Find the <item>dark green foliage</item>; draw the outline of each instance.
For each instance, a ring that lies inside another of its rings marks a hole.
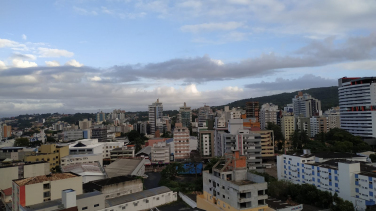
[[[185,170],[182,163],[171,163],[167,165],[165,169],[162,170],[161,175],[163,179],[172,180],[174,180],[178,174],[180,172],[184,172]]]
[[[306,132],[306,131],[295,130],[290,139],[292,146],[295,151],[301,151],[303,149],[303,145],[307,144],[310,140]]]
[[[165,186],[170,188],[171,190],[181,192],[187,193],[193,191],[202,191],[203,185],[202,176],[195,178],[190,177],[186,178],[179,178],[179,181],[177,177],[177,176],[179,172],[184,172],[185,170],[182,163],[170,163],[170,164],[166,166],[166,167],[161,173],[161,178],[162,178],[159,183],[159,186]]]
[[[68,116],[63,117],[59,120],[62,121],[64,121],[69,123],[70,124],[78,124],[78,121],[82,121],[83,119],[87,119],[92,118],[90,119],[95,119],[95,117],[96,117],[94,113],[76,113],[76,114]]]
[[[161,136],[163,138],[172,138],[173,136],[171,132],[169,131],[164,132]]]
[[[331,149],[331,151],[342,152],[354,152],[352,153],[358,152],[367,151],[371,150],[371,147],[359,137],[353,135],[345,130],[339,128],[335,128],[328,131],[330,132],[317,134],[315,137],[315,141],[321,142],[322,143],[326,143]],[[307,148],[309,147],[304,147]]]
[[[14,145],[16,147],[28,147],[29,145],[29,139],[27,138],[19,138],[15,140]]]
[[[285,140],[282,132],[281,127],[276,124],[272,122],[268,122],[267,125],[266,129],[269,130],[273,130],[274,136],[274,140],[277,141],[283,141]]]
[[[204,170],[209,170],[210,173],[212,173],[212,169],[215,164],[219,161],[220,161],[220,158],[218,157],[213,157],[213,159],[212,157],[206,165],[205,164]]]
[[[62,173],[61,167],[59,165],[57,166],[56,167],[52,168],[52,173]]]
[[[329,208],[334,211],[353,211],[354,208],[351,202],[342,200],[340,197],[339,199],[335,193],[334,197],[330,192],[318,190],[315,185],[306,184],[298,185],[285,180],[281,180],[279,181],[275,180],[268,183],[268,195],[285,201],[290,197],[294,202],[306,204],[310,205],[315,206],[321,209],[327,209]],[[336,205],[332,205],[334,201]]]
[[[32,141],[34,142],[30,142],[29,145],[30,147],[34,147],[41,146],[43,144],[42,141]]]
[[[307,93],[311,95],[315,98],[321,101],[322,110],[324,111],[332,107],[338,106],[338,86],[333,86],[331,87],[327,87],[313,88],[305,90],[299,90],[305,93]],[[247,101],[258,101],[260,105],[267,103],[272,103],[276,105],[280,108],[283,108],[287,104],[291,103],[294,96],[297,95],[298,91],[288,93],[284,93],[268,96],[259,97],[239,100],[228,104],[227,105],[231,107],[240,107],[244,108]],[[223,106],[217,106],[216,109],[223,109]]]
[[[253,170],[251,171],[250,172],[257,175],[263,176],[265,180],[265,182],[269,182],[267,183],[277,181],[277,179],[275,177],[271,176],[268,174],[264,172],[265,173],[258,172]]]
[[[138,131],[134,130],[133,130],[129,132],[124,134],[124,135],[129,138],[127,139],[131,142],[130,143],[135,145],[135,153],[136,153],[142,149],[142,145],[144,145],[146,140],[148,140],[148,138],[144,135],[146,134],[141,133],[141,135]]]
[[[47,136],[47,142],[54,143],[58,142],[55,140],[57,139],[55,139],[52,137]]]
[[[376,155],[374,154],[372,154],[368,157],[370,158],[372,162],[376,162]]]

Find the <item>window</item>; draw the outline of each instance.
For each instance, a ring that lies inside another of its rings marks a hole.
[[[49,197],[50,197],[50,191],[45,192],[43,194],[44,198]]]
[[[48,182],[47,184],[43,184],[43,189],[50,189],[50,184]]]
[[[100,204],[95,204],[94,207],[98,207],[99,205]]]
[[[82,210],[87,210],[88,207],[86,206],[87,207],[82,207]]]

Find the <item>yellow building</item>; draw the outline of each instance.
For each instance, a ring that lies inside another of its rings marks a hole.
[[[289,148],[290,144],[289,139],[290,141],[290,136],[294,133],[295,129],[295,117],[293,116],[284,115],[281,119],[281,129],[283,134],[286,141],[285,142],[285,148]]]
[[[260,134],[261,136],[261,150],[262,148],[261,154],[262,158],[269,157],[273,157],[274,155],[274,135],[273,130],[262,130],[258,131],[252,131],[252,133]]]
[[[25,161],[29,162],[46,161],[50,163],[50,167],[51,169],[56,167],[57,166],[61,166],[61,158],[69,155],[69,146],[56,146],[56,144],[47,144],[39,147],[38,153],[25,157]]]

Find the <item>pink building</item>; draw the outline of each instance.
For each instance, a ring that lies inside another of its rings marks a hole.
[[[184,159],[188,159],[190,156],[189,142],[190,136],[189,130],[187,127],[183,127],[182,124],[183,123],[175,123],[175,127],[173,135],[175,148],[175,160]]]

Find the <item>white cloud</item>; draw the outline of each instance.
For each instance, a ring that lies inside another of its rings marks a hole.
[[[81,8],[74,6],[73,8],[75,12],[81,15],[98,15],[98,13],[94,10],[87,10],[83,8]]]
[[[359,61],[343,63],[335,65],[336,66],[344,69],[351,70],[376,70],[376,60],[365,60],[363,61]]]
[[[7,68],[4,62],[2,61],[0,61],[0,70],[5,69]]]
[[[24,34],[23,33],[22,38],[23,40],[27,40],[27,36]]]
[[[74,53],[72,52],[66,51],[68,50],[58,49],[44,48],[40,47],[39,49],[38,47],[38,52],[41,58],[42,57],[70,57],[74,56]]]
[[[223,31],[227,31],[236,29],[241,27],[245,24],[238,22],[225,22],[221,23],[206,23],[194,25],[187,25],[183,26],[180,28],[183,32],[187,32],[196,33],[208,31],[219,31],[217,30]]]
[[[23,51],[28,50],[27,46],[11,40],[5,39],[1,39],[0,37],[0,48],[7,48],[7,47],[12,49],[15,50]]]
[[[23,68],[33,67],[37,67],[38,65],[34,62],[24,61],[20,59],[13,59],[12,62],[14,67]]]
[[[50,67],[55,67],[60,66],[60,63],[57,61],[45,61],[45,64]]]
[[[102,79],[102,78],[98,76],[94,76],[94,77],[89,78],[89,80],[94,81],[101,81]]]
[[[82,64],[77,61],[73,59],[68,61],[64,64],[67,66],[81,67],[84,65]]]

